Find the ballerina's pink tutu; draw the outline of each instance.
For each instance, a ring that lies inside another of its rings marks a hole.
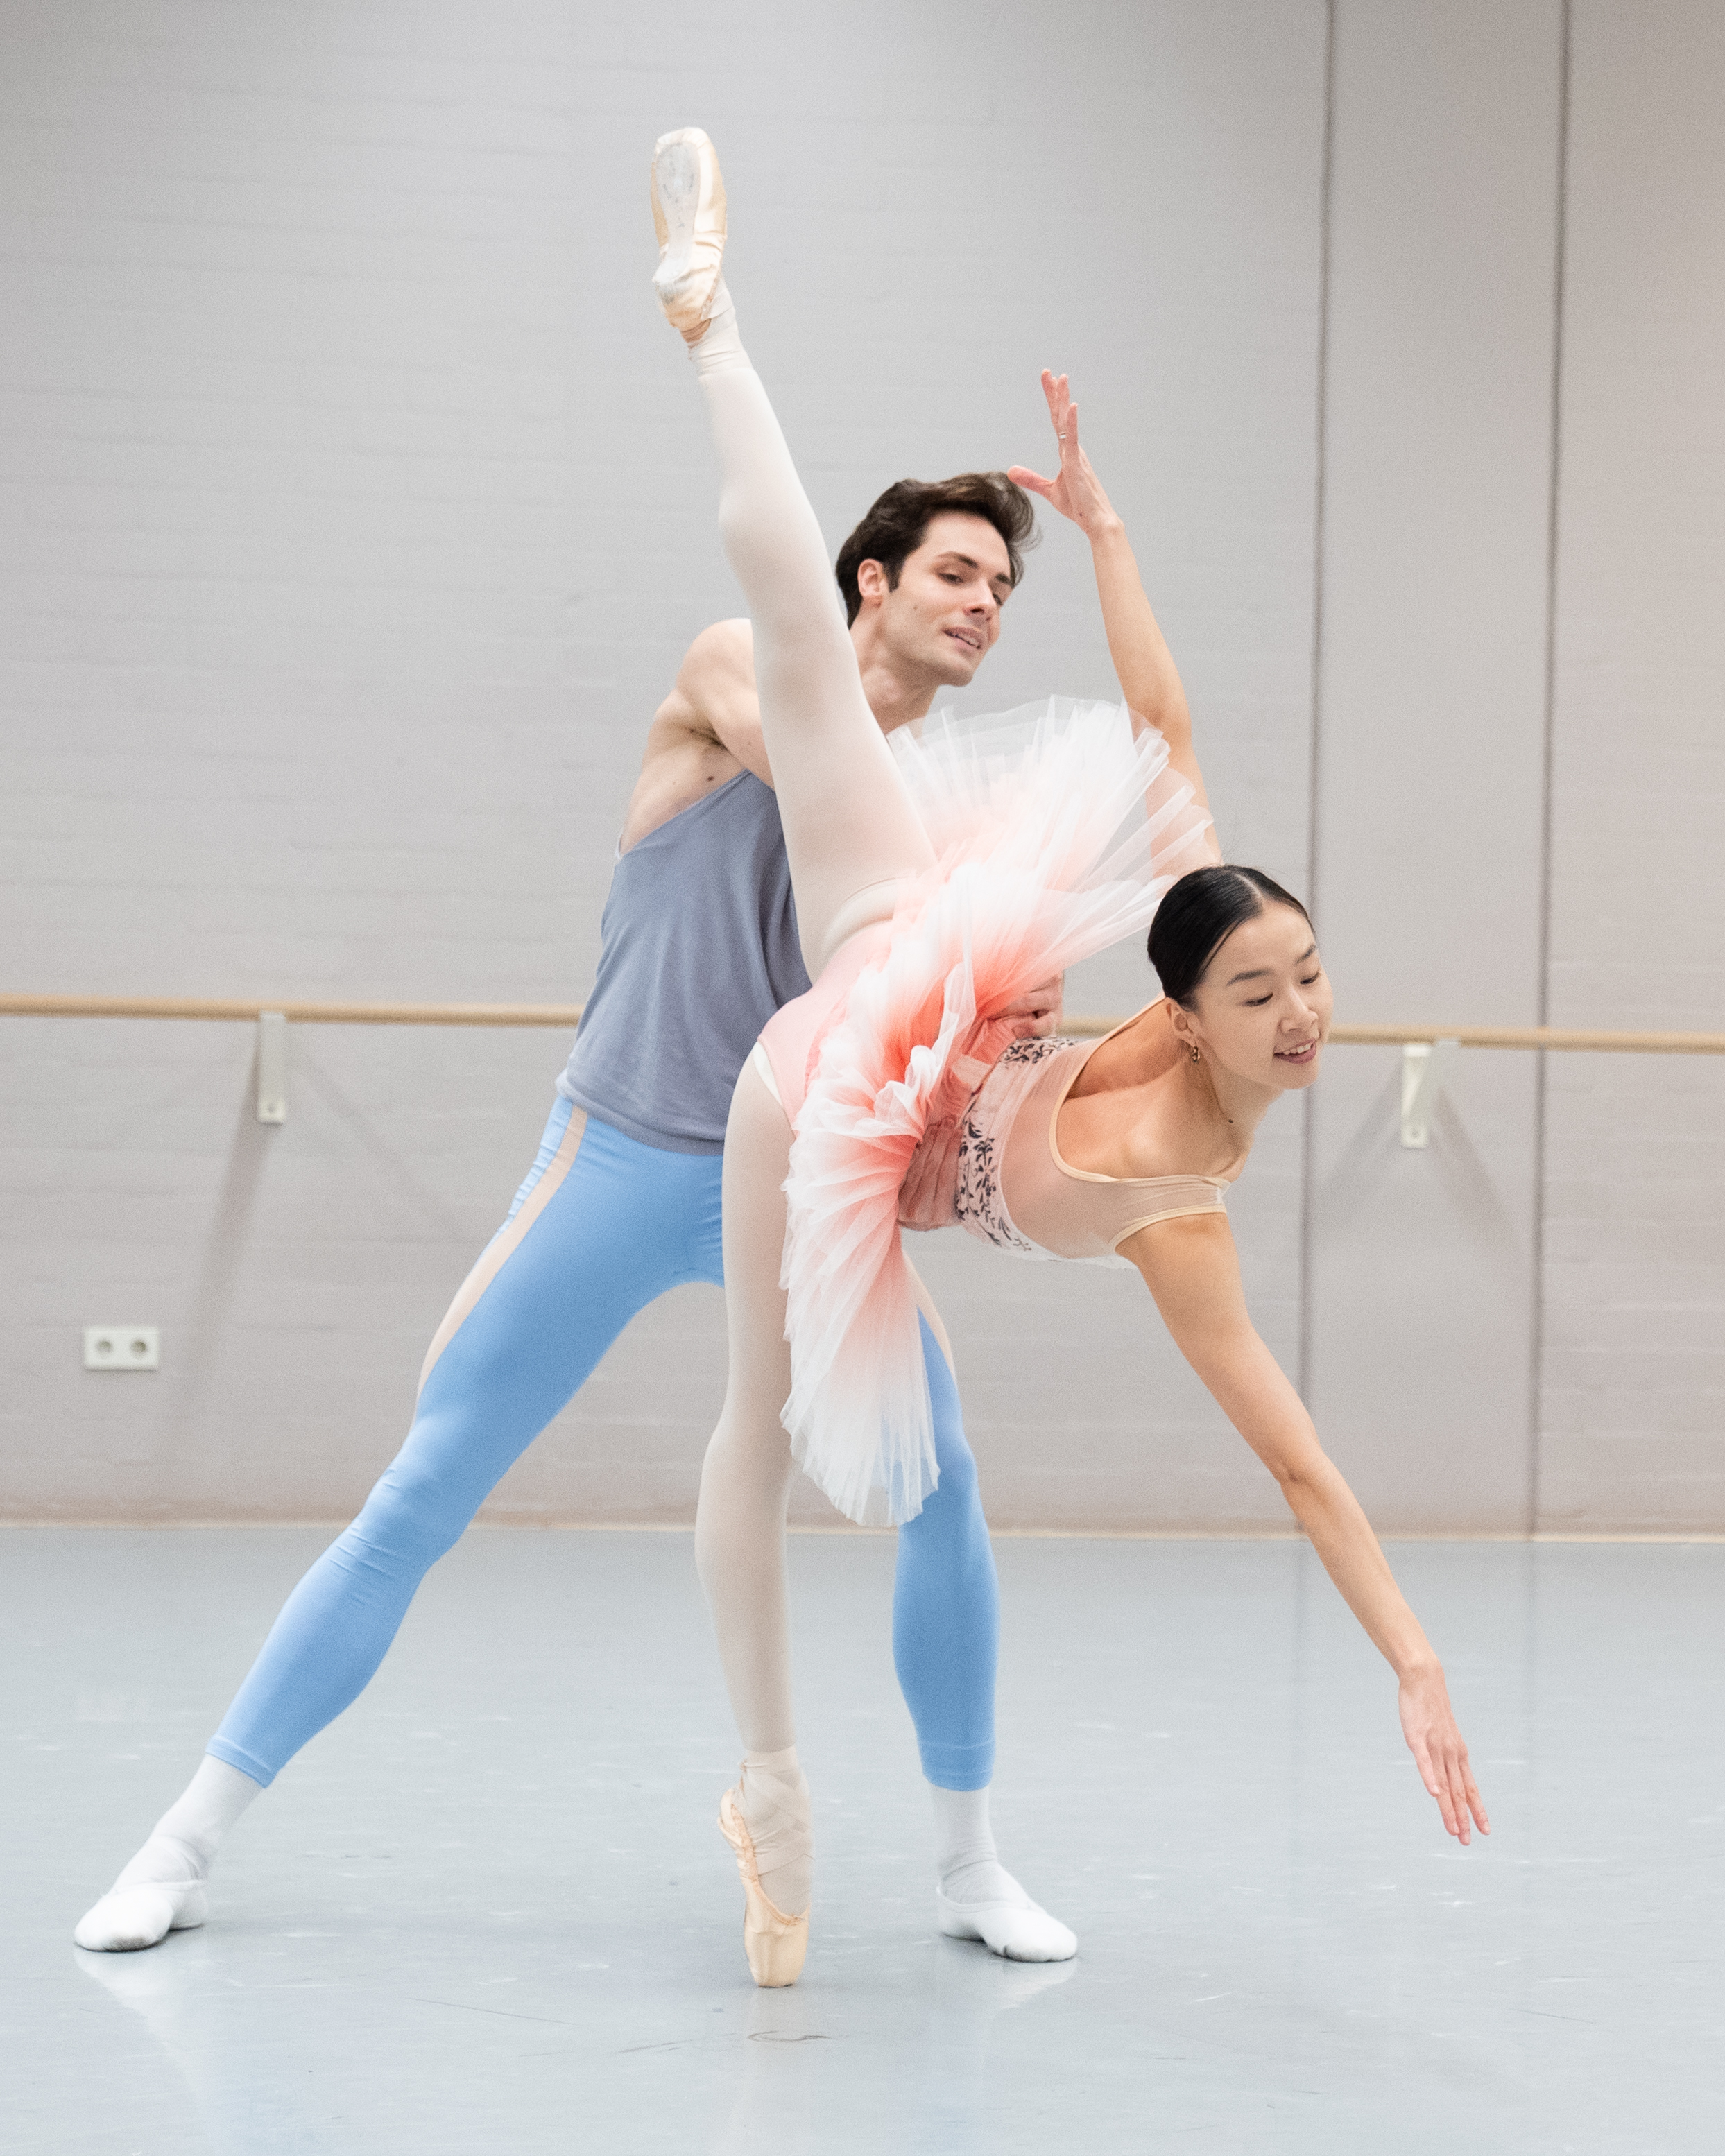
[[[1003,716],[958,724],[945,715],[891,737],[900,769],[935,846],[937,865],[906,892],[891,920],[851,940],[807,996],[778,1013],[762,1035],[793,1122],[783,1270],[793,1389],[782,1414],[798,1463],[844,1514],[861,1523],[914,1517],[939,1481],[922,1337],[897,1220],[899,1191],[924,1130],[960,1111],[1006,1047],[1029,1029],[998,1014],[1080,960],[1147,929],[1162,895],[1178,876],[1211,859],[1207,816],[1153,729],[1134,730],[1125,706],[1055,699]]]

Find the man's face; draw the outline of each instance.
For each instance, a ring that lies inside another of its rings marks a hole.
[[[875,561],[860,564],[858,579],[865,611],[872,613],[875,632],[896,663],[952,686],[967,685],[999,634],[1001,606],[1013,587],[1006,543],[988,520],[962,512],[943,512],[931,520],[919,547],[906,559],[896,585],[889,590],[885,569]]]

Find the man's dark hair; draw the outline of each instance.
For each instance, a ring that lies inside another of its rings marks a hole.
[[[1006,545],[1014,588],[1023,573],[1023,552],[1037,540],[1030,497],[1002,471],[965,473],[939,482],[901,480],[883,491],[847,538],[838,556],[834,572],[845,598],[848,623],[854,623],[862,605],[857,573],[864,561],[878,560],[886,570],[889,588],[896,588],[906,560],[922,544],[930,521],[942,513],[961,513],[989,521]]]

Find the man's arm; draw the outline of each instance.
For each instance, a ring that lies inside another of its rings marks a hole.
[[[721,748],[743,767],[770,786],[772,782],[760,718],[753,662],[752,624],[746,617],[716,623],[697,635],[685,657],[670,693],[655,716],[649,742],[663,729],[668,736]]]
[[[624,851],[744,769],[771,785],[756,693],[751,624],[745,619],[719,622],[701,633],[685,654],[672,688],[649,726],[642,765],[625,816],[621,843]]]
[[[1209,800],[1195,749],[1189,709],[1178,670],[1151,608],[1123,523],[1113,510],[1079,441],[1077,407],[1070,396],[1066,377],[1044,372],[1042,383],[1060,445],[1060,470],[1052,481],[1025,468],[1012,466],[1008,476],[1078,525],[1091,542],[1105,631],[1122,696],[1131,711],[1158,731],[1168,742],[1170,767],[1192,786],[1197,802],[1208,810]],[[1205,852],[1215,861],[1223,858],[1214,828],[1205,841]]]

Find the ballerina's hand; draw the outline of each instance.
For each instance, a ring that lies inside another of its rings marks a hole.
[[[1402,1679],[1399,1688],[1399,1713],[1404,1733],[1429,1793],[1437,1800],[1446,1830],[1466,1845],[1471,1841],[1471,1819],[1483,1834],[1490,1834],[1489,1822],[1469,1764],[1467,1748],[1456,1726],[1441,1668],[1434,1665],[1430,1670]]]
[[[1041,496],[1056,511],[1092,536],[1118,521],[1079,440],[1077,408],[1069,392],[1068,377],[1043,370],[1041,382],[1060,446],[1059,476],[1051,480],[1022,465],[1010,468],[1007,476],[1017,485]]]

